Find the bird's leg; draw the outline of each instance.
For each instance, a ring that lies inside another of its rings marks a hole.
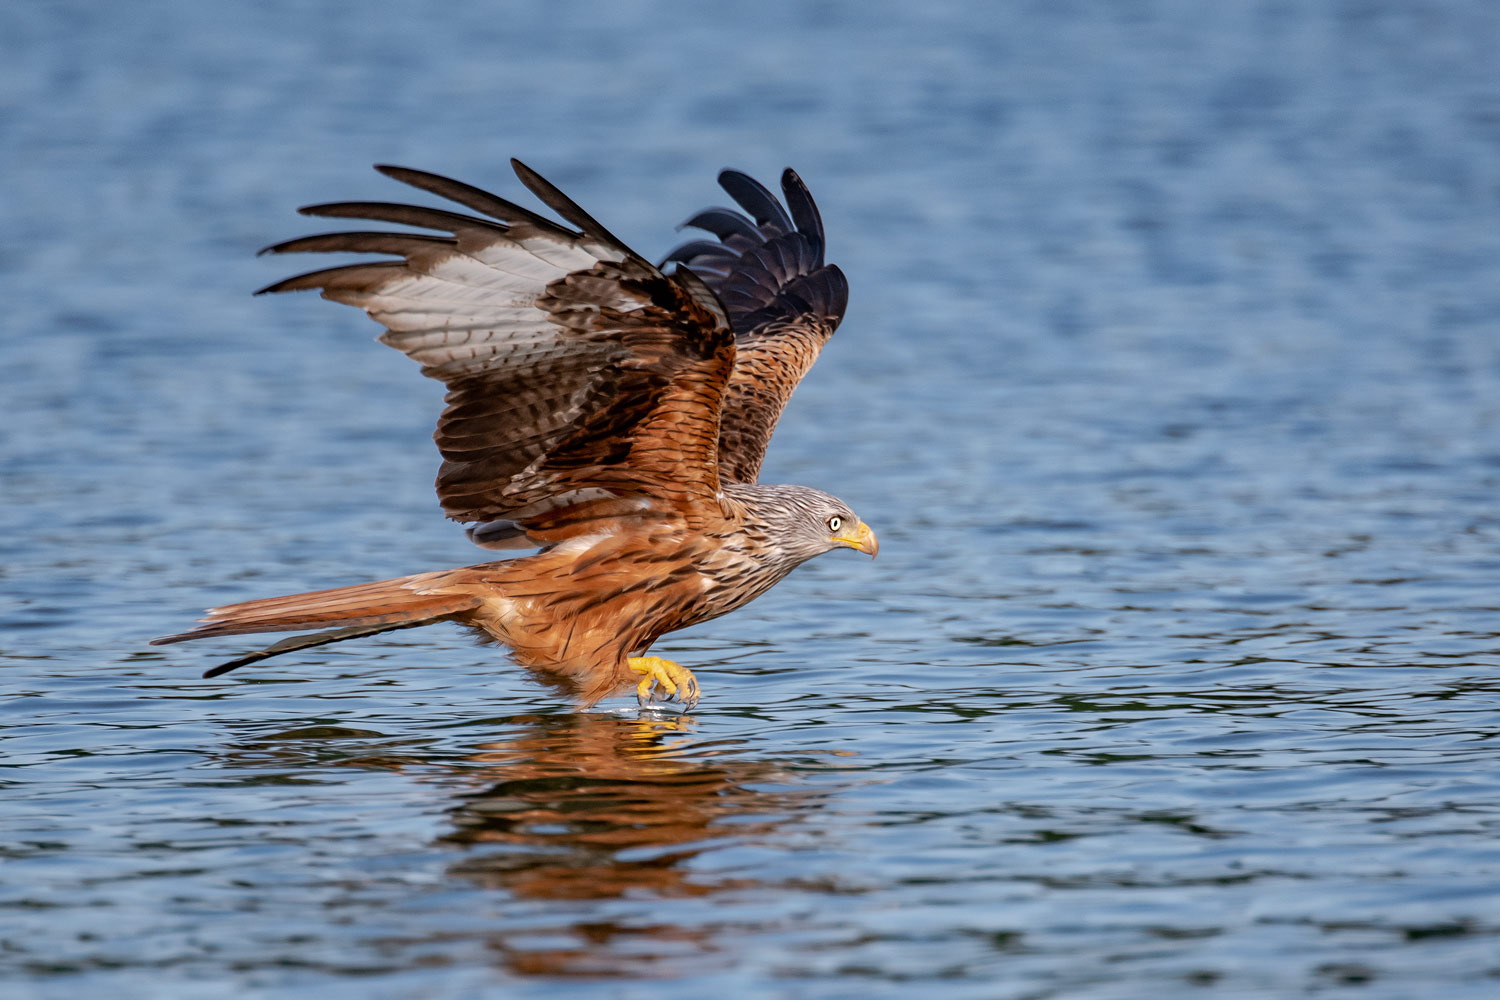
[[[658,696],[653,689],[659,685],[664,690],[663,701],[675,696],[687,711],[698,702],[700,691],[696,679],[690,671],[674,662],[660,657],[644,656],[627,658],[629,669],[643,676],[637,687],[637,698],[640,705],[645,708]]]

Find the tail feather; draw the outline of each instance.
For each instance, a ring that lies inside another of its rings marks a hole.
[[[273,655],[392,630],[419,626],[450,618],[479,607],[482,598],[476,594],[439,590],[449,573],[433,573],[312,592],[254,600],[210,609],[200,625],[186,632],[155,638],[150,644],[158,645],[211,637],[263,632],[300,631],[335,626],[332,630],[288,639],[210,670],[205,676],[217,675]]]
[[[285,653],[386,632],[432,624],[432,620],[425,619],[392,624],[342,628],[291,637],[277,642],[269,646],[206,670],[202,675],[206,680],[261,660]]]

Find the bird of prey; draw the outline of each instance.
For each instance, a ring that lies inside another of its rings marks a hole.
[[[380,202],[344,202],[304,207],[303,215],[394,223],[428,232],[364,231],[314,235],[270,246],[265,252],[347,252],[381,254],[381,259],[318,270],[271,284],[262,293],[320,289],[323,297],[360,308],[386,329],[379,339],[410,357],[449,390],[434,438],[443,460],[435,485],[443,508],[484,548],[537,548],[534,554],[388,580],[215,607],[190,631],[153,640],[155,644],[248,633],[313,630],[208,670],[211,677],[273,655],[397,629],[451,620],[509,648],[515,661],[570,688],[584,706],[634,687],[641,705],[674,699],[690,709],[700,692],[691,671],[647,652],[662,635],[733,611],[768,590],[802,562],[839,547],[876,555],[877,537],[843,501],[813,488],[756,482],[769,438],[788,399],[841,321],[849,291],[844,273],[824,260],[823,222],[804,184],[791,168],[780,179],[785,203],[748,175],[727,169],[718,180],[743,211],[710,207],[684,223],[714,236],[679,245],[658,267],[635,253],[538,173],[512,159],[517,176],[566,226],[465,183],[415,169],[377,165],[382,174],[455,203],[467,212]]]

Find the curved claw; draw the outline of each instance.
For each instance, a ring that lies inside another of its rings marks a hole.
[[[636,689],[638,703],[643,709],[658,701],[666,702],[676,698],[686,711],[692,709],[700,698],[700,689],[695,677],[690,671],[672,661],[657,657],[628,657],[627,664],[630,670],[643,675]]]

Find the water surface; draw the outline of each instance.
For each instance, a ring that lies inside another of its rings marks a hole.
[[[0,12],[0,293],[3,297],[0,552],[0,970],[7,996],[892,996],[1115,998],[1150,996],[1491,997],[1500,973],[1500,514],[1500,9],[1484,2],[1009,4],[768,4],[712,14],[669,3],[382,8],[159,3],[14,5]],[[581,714],[446,627],[310,651],[207,682],[198,672],[247,644],[147,648],[204,606],[478,561],[432,497],[430,431],[442,391],[372,339],[369,321],[311,297],[249,298],[286,270],[254,249],[316,228],[291,213],[297,203],[402,196],[366,164],[390,161],[450,173],[519,198],[508,156],[522,156],[649,257],[673,245],[675,221],[720,200],[713,173],[729,163],[768,179],[790,162],[811,185],[853,289],[850,315],[778,431],[765,476],[835,491],[881,532],[880,560],[824,556],[743,611],[669,638],[663,649],[698,672],[706,696],[691,716],[640,714],[623,699]]]

